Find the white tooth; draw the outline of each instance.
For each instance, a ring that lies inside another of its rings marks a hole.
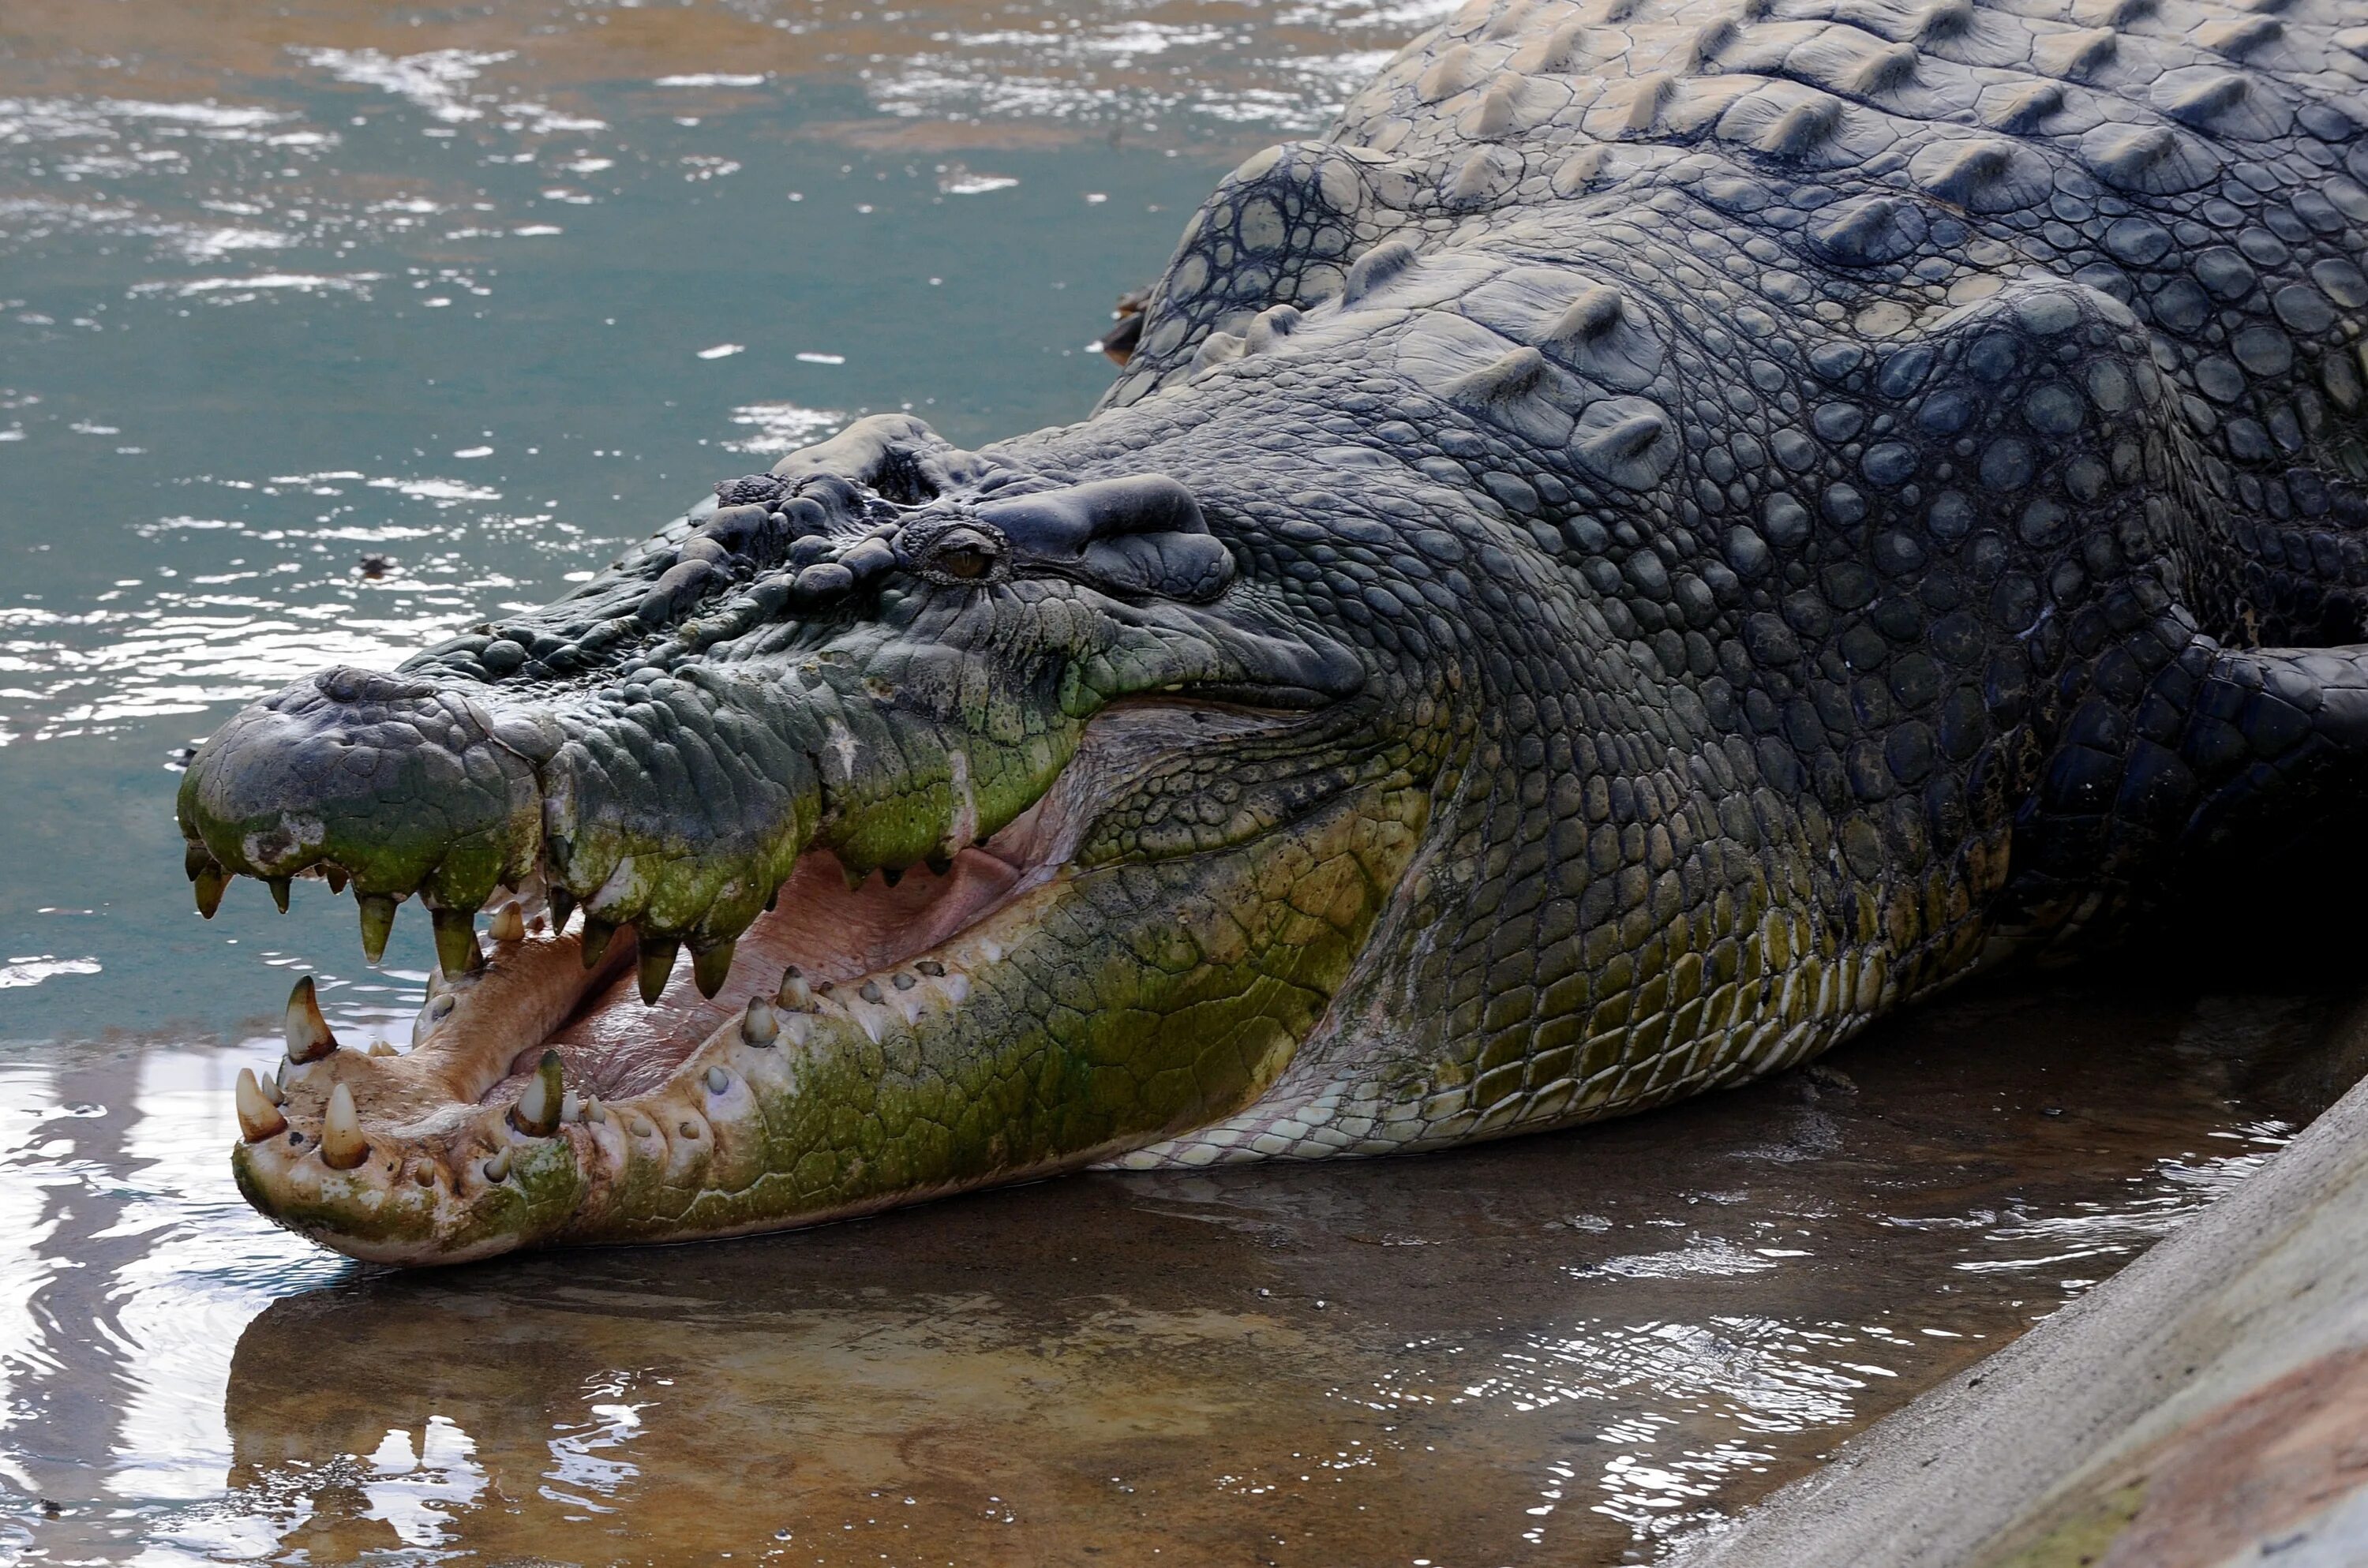
[[[287,1129],[285,1117],[257,1080],[251,1068],[242,1067],[235,1082],[234,1105],[242,1133],[247,1142],[257,1142],[276,1136]]]
[[[741,1029],[742,1037],[751,1045],[761,1047],[770,1046],[779,1036],[780,1025],[772,1006],[759,996],[748,1001]]]
[[[342,1081],[333,1087],[326,1104],[319,1148],[324,1161],[336,1170],[355,1169],[368,1158],[370,1151],[350,1091]]]
[[[262,1087],[268,1098],[276,1106],[285,1107],[287,1096],[284,1079],[288,1064],[283,1056],[273,1062],[268,1075],[262,1080]]]
[[[720,1066],[712,1066],[707,1071],[705,1077],[706,1086],[711,1094],[721,1095],[726,1092],[730,1086],[731,1079],[727,1072]]]
[[[564,1115],[564,1094],[560,1059],[556,1051],[545,1051],[535,1074],[511,1114],[509,1122],[519,1131],[530,1137],[547,1137],[555,1131]]]
[[[300,979],[292,989],[284,1016],[284,1035],[288,1061],[302,1063],[318,1060],[337,1050],[338,1043],[319,1010],[313,979],[308,975]]]
[[[588,1121],[596,1123],[605,1123],[608,1119],[608,1113],[605,1107],[597,1096],[590,1096],[586,1103],[586,1118]]]
[[[483,1162],[482,1169],[486,1181],[497,1184],[507,1179],[511,1167],[511,1152],[506,1146]]]
[[[560,1117],[563,1122],[580,1123],[586,1119],[585,1104],[574,1089],[568,1089],[562,1097]]]
[[[525,925],[522,910],[514,902],[496,911],[489,922],[487,934],[495,943],[513,943],[522,940],[525,935]]]

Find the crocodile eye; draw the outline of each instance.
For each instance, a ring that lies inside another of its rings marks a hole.
[[[989,575],[1001,555],[1000,544],[973,530],[960,528],[943,536],[931,551],[928,565],[936,572],[951,579],[974,580]]]

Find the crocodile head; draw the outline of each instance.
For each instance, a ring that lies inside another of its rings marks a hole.
[[[331,669],[245,710],[197,753],[178,797],[191,876],[207,914],[232,875],[351,888],[372,960],[406,899],[429,911],[440,962],[408,1051],[340,1049],[302,981],[289,1006],[287,1061],[240,1084],[239,1186],[271,1218],[352,1256],[402,1263],[455,1261],[541,1244],[691,1239],[803,1224],[1105,1159],[1234,1111],[1257,1096],[1316,1026],[1418,835],[1425,798],[1393,755],[1366,662],[1295,615],[1280,587],[1246,571],[1241,509],[1115,458],[1068,464],[958,452],[911,418],[878,417],[731,485],[555,606],[481,627],[383,674]]]

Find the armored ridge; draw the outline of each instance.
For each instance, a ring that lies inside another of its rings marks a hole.
[[[1494,500],[1588,593],[1638,665],[1693,685],[1729,774],[1698,794],[1699,752],[1582,829],[1565,819],[1543,894],[1578,900],[1584,933],[1630,920],[1624,953],[1657,969],[1647,927],[1694,899],[1637,897],[1634,869],[1670,873],[1679,838],[1762,846],[1798,804],[1805,893],[1823,918],[1784,946],[1814,953],[1802,1025],[1736,1057],[1755,1068],[1791,1059],[1859,1017],[2040,937],[2066,937],[2162,877],[2164,846],[2235,833],[2279,773],[2312,774],[2295,806],[2352,772],[2312,730],[2357,724],[2354,660],[2229,655],[2219,645],[2345,644],[2362,635],[2361,270],[2364,14],[2278,3],[2246,11],[2144,0],[2078,6],[1646,5],[1475,4],[1399,55],[1330,135],[1253,158],[1196,216],[1143,318],[1138,352],[1105,404],[1124,407],[1252,356],[1336,351],[1343,334],[1405,334],[1400,377],[1444,397],[1473,428],[1438,427],[1420,397],[1377,427],[1417,471]],[[1540,1040],[1600,1036],[1622,1011],[1646,1015],[1616,1062],[1621,1104],[1701,1081],[1702,1056],[1645,1050],[1667,1018],[1671,1040],[1702,1039],[1682,999],[1737,1017],[1691,964],[1599,1012],[1553,1002],[1572,989],[1547,920],[1514,968],[1504,937],[1430,966],[1367,1030],[1486,971],[1444,1032],[1479,1047],[1419,1116],[1379,1084],[1344,1088],[1307,1057],[1306,1096],[1143,1159],[1411,1142],[1526,1123],[1538,1108]],[[1668,815],[1672,846],[1637,854],[1634,827]],[[1713,923],[1690,946],[1737,978]],[[1590,688],[1579,676],[1538,680],[1538,698]],[[1760,831],[1732,831],[1746,795]]]
[[[2008,954],[2103,928],[2199,860],[2238,866],[2327,833],[2357,843],[2368,751],[2361,507],[2361,38],[2300,1],[2271,15],[2125,0],[2103,12],[1625,6],[1474,7],[1410,49],[1349,107],[1336,135],[1252,158],[1203,206],[1146,305],[1133,358],[1092,419],[964,453],[907,417],[875,418],[740,481],[549,609],[483,626],[384,676],[333,670],[248,710],[199,752],[180,801],[201,908],[236,874],[353,885],[369,946],[415,895],[433,912],[443,969],[408,1053],[342,1051],[301,991],[285,1065],[242,1096],[241,1183],[272,1216],[358,1255],[425,1263],[552,1242],[688,1238],[798,1224],[1058,1169],[1414,1150],[1624,1112],[1800,1061],[1902,1003]]]

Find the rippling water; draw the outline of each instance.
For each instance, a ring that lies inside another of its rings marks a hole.
[[[14,0],[0,10],[0,1552],[54,1562],[543,1560],[1478,1564],[1638,1561],[1720,1517],[2123,1263],[2276,1145],[2317,1100],[2269,1074],[2317,1028],[2317,1005],[2038,991],[1957,1002],[1812,1073],[1617,1127],[1409,1163],[1045,1184],[771,1242],[530,1260],[416,1279],[351,1267],[265,1227],[227,1182],[228,1085],[292,969],[315,971],[341,1030],[395,1034],[425,980],[426,923],[404,923],[386,971],[360,966],[349,906],[306,889],[287,918],[245,883],[211,925],[191,912],[169,805],[182,749],[244,701],[331,661],[381,665],[455,626],[548,598],[705,488],[869,410],[910,406],[962,442],[1080,415],[1110,373],[1087,348],[1114,295],[1153,276],[1187,212],[1224,169],[1264,142],[1304,132],[1443,6],[1316,3],[488,5]]]

